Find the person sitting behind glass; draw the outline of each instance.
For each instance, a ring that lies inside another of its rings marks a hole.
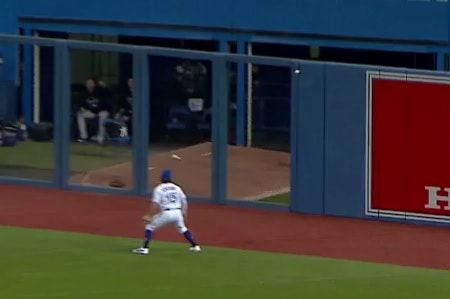
[[[86,92],[85,96],[80,105],[80,108],[77,114],[77,120],[79,133],[80,135],[78,141],[83,142],[87,141],[88,137],[86,122],[88,119],[92,119],[98,117],[99,124],[98,128],[98,132],[97,136],[93,138],[97,140],[100,144],[104,141],[105,135],[105,128],[103,124],[105,119],[109,116],[109,112],[106,104],[106,100],[104,96],[103,87],[97,85],[94,79],[88,79],[86,82]]]

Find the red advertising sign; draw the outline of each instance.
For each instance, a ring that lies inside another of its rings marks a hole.
[[[375,73],[369,77],[368,91],[370,108],[368,127],[369,140],[368,179],[369,190],[366,214],[400,218],[403,217],[411,219],[441,221],[450,221],[450,78],[419,76],[400,74],[382,74]]]

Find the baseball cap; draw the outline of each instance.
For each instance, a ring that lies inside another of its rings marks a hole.
[[[164,169],[161,174],[161,179],[166,181],[170,181],[172,178],[172,171],[169,169]]]

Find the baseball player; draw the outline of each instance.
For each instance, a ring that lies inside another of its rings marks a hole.
[[[151,241],[153,232],[157,229],[170,224],[174,225],[178,232],[182,234],[191,245],[190,250],[197,252],[202,251],[200,247],[195,241],[191,233],[185,225],[184,219],[187,212],[187,205],[186,196],[183,190],[177,185],[172,182],[172,174],[171,170],[167,169],[161,173],[161,183],[154,188],[152,202],[149,213],[144,216],[143,219],[146,224],[145,229],[145,238],[143,243],[143,247],[133,250],[133,253],[145,255],[149,253],[149,244]]]

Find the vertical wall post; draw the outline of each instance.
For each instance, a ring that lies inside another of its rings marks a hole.
[[[223,39],[221,39],[218,44],[219,52],[228,53],[229,49],[227,40]]]
[[[251,147],[252,145],[252,132],[253,102],[253,79],[252,75],[253,75],[252,71],[253,67],[251,63],[247,63],[247,97],[246,122],[247,120],[246,129],[246,139],[247,139],[246,143],[247,147]],[[252,44],[249,41],[247,44],[247,55],[251,56],[253,52]]]
[[[245,132],[246,128],[245,117],[246,106],[245,104],[246,100],[245,95],[246,75],[245,70],[245,64],[241,62],[237,63],[236,85],[237,83],[236,90],[236,137],[236,145],[241,146],[245,146]],[[237,46],[237,54],[246,54],[246,46],[244,41],[238,41]]]
[[[447,70],[446,69],[445,62],[446,64],[445,57],[445,52],[438,52],[436,55],[436,70],[441,71]]]
[[[227,196],[227,163],[228,159],[227,155],[228,133],[227,135],[228,127],[228,72],[226,59],[223,55],[222,57],[216,57],[213,61],[213,70],[212,74],[213,86],[212,122],[212,179],[212,194],[213,202],[220,204],[225,204]]]
[[[40,123],[41,109],[41,82],[40,71],[41,73],[40,56],[40,46],[35,45],[33,48],[33,61],[34,59],[33,75],[33,123]],[[39,37],[39,34],[36,30],[34,33],[34,37]]]
[[[34,53],[33,49],[34,49],[33,45],[24,45],[23,48],[23,65],[21,82],[22,92],[22,109],[21,113],[23,113],[25,123],[29,126],[33,123],[33,107],[34,103],[33,98],[33,74],[34,70],[33,63]],[[33,36],[33,32],[29,29],[24,29],[24,36]]]
[[[132,119],[133,125],[132,150],[133,172],[133,193],[138,194],[144,194],[143,190],[146,190],[147,184],[144,180],[143,174],[144,168],[147,172],[147,163],[143,163],[143,150],[146,145],[144,143],[142,139],[147,130],[143,125],[144,120],[141,118],[144,115],[143,106],[145,100],[143,96],[144,85],[142,73],[144,65],[142,52],[136,49],[133,53],[133,77],[134,83],[133,106],[132,108],[135,112]]]
[[[300,129],[299,127],[300,105],[299,101],[300,97],[300,74],[296,74],[297,66],[293,66],[291,69],[291,75],[290,112],[290,142],[291,164],[291,169],[290,167],[291,175],[290,174],[291,185],[290,200],[289,207],[290,211],[297,212],[299,211],[300,193],[300,187],[298,183],[298,165],[299,157],[298,159],[299,145],[299,133]]]
[[[58,41],[54,48],[54,77],[53,81],[54,87],[54,124],[53,128],[54,136],[54,160],[55,170],[54,168],[55,182],[59,188],[67,188],[69,183],[70,161],[69,145],[70,141],[70,130],[71,122],[69,121],[70,117],[70,108],[71,104],[70,91],[70,84],[71,78],[70,73],[69,54],[69,50],[66,43],[62,41]]]
[[[141,113],[140,120],[141,121],[140,126],[142,128],[141,133],[139,136],[140,140],[140,150],[142,158],[140,165],[137,167],[140,167],[140,176],[142,180],[141,185],[141,189],[138,190],[140,195],[147,195],[149,188],[148,180],[149,174],[149,143],[150,137],[149,135],[151,131],[150,128],[151,108],[150,101],[151,101],[150,94],[150,87],[151,89],[150,78],[151,75],[150,70],[150,61],[149,57],[146,53],[142,52],[141,54],[141,104],[139,112]]]
[[[59,42],[54,48],[54,62],[53,60],[54,72],[53,84],[54,92],[54,125],[53,129],[54,149],[54,182],[56,183],[57,187],[62,188],[64,184],[61,180],[62,176],[62,149],[61,142],[63,138],[62,133],[62,124],[63,126],[62,117],[62,90],[61,92],[62,84],[62,58],[62,46]]]
[[[241,146],[245,146],[245,131],[246,127],[245,122],[245,113],[246,109],[245,102],[245,86],[246,82],[245,69],[245,63],[241,62],[237,63],[236,78],[236,124],[235,122],[236,129],[236,145]],[[219,51],[223,53],[230,53],[228,44],[226,40],[219,40]],[[237,54],[246,54],[246,43],[243,41],[238,41],[237,46]]]

